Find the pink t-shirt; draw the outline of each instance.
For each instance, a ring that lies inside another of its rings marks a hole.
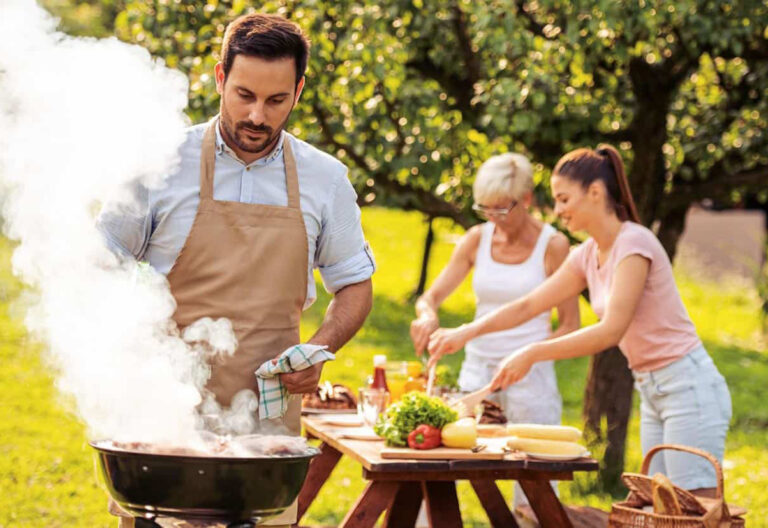
[[[650,267],[644,288],[633,318],[619,345],[633,370],[643,372],[652,371],[663,367],[682,357],[702,343],[683,304],[674,280],[670,261],[662,245],[651,231],[644,226],[631,222],[624,222],[604,264],[601,268],[598,263],[598,246],[591,237],[571,251],[565,265],[586,280],[590,293],[591,306],[599,318],[603,318],[609,299],[614,273],[620,262],[630,255],[640,255],[650,261]]]

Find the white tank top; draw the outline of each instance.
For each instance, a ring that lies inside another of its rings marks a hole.
[[[474,269],[472,284],[476,299],[476,319],[494,310],[531,292],[547,278],[545,264],[545,255],[549,240],[556,233],[556,229],[548,224],[544,224],[533,251],[524,262],[517,264],[507,264],[494,261],[491,254],[492,238],[495,226],[491,221],[481,226],[481,239],[478,247]],[[500,359],[507,356],[518,348],[547,338],[551,332],[551,313],[547,311],[514,328],[481,336],[468,342],[466,346],[466,357],[489,360]]]

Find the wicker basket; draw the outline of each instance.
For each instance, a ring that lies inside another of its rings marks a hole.
[[[744,526],[743,519],[731,516],[724,499],[722,470],[716,458],[705,451],[681,445],[658,445],[651,449],[644,458],[640,474],[626,473],[621,477],[630,490],[627,500],[612,505],[608,527],[613,528],[739,528]],[[714,466],[717,479],[716,499],[705,499],[696,497],[685,490],[675,487],[675,492],[685,515],[674,515],[660,514],[642,510],[646,506],[652,504],[651,480],[647,473],[653,456],[661,450],[675,450],[691,453],[705,458]]]

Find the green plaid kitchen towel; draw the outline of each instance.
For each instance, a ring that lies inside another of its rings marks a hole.
[[[262,364],[255,373],[257,378],[259,393],[259,419],[278,418],[284,415],[287,409],[289,393],[282,384],[279,374],[296,372],[307,368],[321,362],[335,359],[335,355],[327,350],[327,346],[322,345],[301,344],[290,347],[283,352],[277,358]]]

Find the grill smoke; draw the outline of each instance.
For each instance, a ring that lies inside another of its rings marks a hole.
[[[72,397],[93,438],[183,444],[194,438],[201,421],[196,408],[203,398],[200,391],[208,375],[204,358],[214,347],[217,352],[232,352],[236,344],[228,320],[198,322],[201,328],[187,330],[196,338],[208,336],[209,340],[188,345],[177,333],[171,319],[175,306],[164,277],[130,260],[122,261],[109,252],[94,225],[94,217],[102,203],[120,203],[130,207],[131,185],[138,181],[153,189],[163,184],[163,178],[178,162],[176,150],[184,139],[187,78],[153,60],[146,50],[111,39],[99,40],[70,37],[55,31],[56,21],[31,0],[3,0],[0,16],[0,188],[5,234],[19,243],[13,257],[13,270],[31,289],[26,324],[47,347],[61,391]]]

